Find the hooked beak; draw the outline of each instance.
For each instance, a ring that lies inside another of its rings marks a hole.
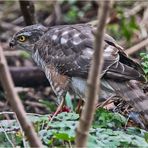
[[[9,43],[10,48],[13,48],[16,44],[16,42],[12,39]]]

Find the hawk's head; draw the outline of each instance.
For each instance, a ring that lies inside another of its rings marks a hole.
[[[40,38],[47,30],[47,28],[40,24],[38,24],[34,25],[28,26],[22,29],[14,35],[9,44],[11,46],[9,47],[14,47],[25,50],[30,51],[32,51],[34,46],[35,42],[37,42]]]

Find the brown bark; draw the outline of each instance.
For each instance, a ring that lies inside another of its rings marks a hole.
[[[14,84],[17,87],[31,87],[36,88],[34,87],[42,86],[47,87],[45,86],[50,86],[50,84],[47,79],[44,73],[37,67],[9,67],[9,70],[11,74]],[[1,82],[0,84],[0,90],[2,87]]]
[[[30,0],[19,0],[20,6],[24,19],[24,20],[27,26],[28,25],[32,25],[37,23],[35,13],[35,8],[33,2]]]
[[[10,67],[9,69],[13,79],[15,86],[28,87],[46,86],[50,86],[50,85],[45,75],[39,68],[35,67]]]
[[[95,111],[96,105],[97,99],[98,101],[98,96],[100,81],[100,77],[103,61],[103,55],[102,57],[103,49],[103,42],[105,27],[109,10],[111,6],[111,2],[113,1],[101,1],[100,4],[98,16],[99,24],[98,22],[97,30],[95,36],[95,41],[94,46],[95,52],[92,60],[92,64],[90,70],[88,79],[87,83],[88,87],[88,91],[86,92],[86,96],[87,100],[85,103],[84,108],[81,115],[79,123],[77,127],[76,134],[76,147],[86,147],[88,134],[89,134],[89,130],[91,126],[93,119]]]
[[[14,85],[8,68],[7,63],[2,49],[0,46],[0,78],[4,91],[5,89],[5,94],[8,101],[9,101],[12,108],[14,112],[15,112],[25,134],[25,135],[29,141],[31,147],[42,147],[42,144],[40,140],[37,136],[32,125],[28,120],[26,114],[26,113],[18,95],[16,92],[15,88],[14,90]]]

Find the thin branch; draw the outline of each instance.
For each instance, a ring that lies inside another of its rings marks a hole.
[[[37,136],[32,125],[28,120],[26,114],[26,113],[18,95],[16,92],[15,88],[14,90],[14,85],[8,68],[6,60],[4,55],[3,50],[0,45],[0,79],[3,87],[5,91],[6,97],[7,95],[7,100],[8,100],[13,110],[16,114],[24,132],[30,143],[31,147],[42,147],[42,144],[40,140]]]
[[[129,55],[131,55],[137,51],[143,48],[148,45],[148,38],[146,38],[146,39],[137,44],[130,48],[124,51]]]
[[[4,112],[0,112],[0,115],[4,115],[5,114],[11,115],[12,113],[12,115],[16,115],[15,112],[5,111]],[[28,115],[35,116],[44,117],[49,115],[43,115],[35,113],[26,113]]]
[[[25,138],[25,134],[23,130],[17,117],[16,113],[15,112],[15,117],[17,122],[18,122],[19,127],[22,134],[22,139],[24,148],[27,148],[27,146]]]
[[[99,22],[97,28],[96,35],[95,33],[95,38],[94,47],[95,51],[90,70],[87,84],[88,86],[88,90],[86,93],[86,95],[87,101],[85,102],[84,109],[82,112],[82,113],[76,132],[76,147],[86,147],[87,139],[89,132],[93,119],[95,111],[96,105],[96,103],[99,97],[98,96],[100,95],[98,95],[100,83],[100,76],[102,68],[103,60],[103,55],[102,57],[103,51],[103,41],[104,37],[105,27],[107,21],[107,17],[109,12],[110,6],[111,8],[112,1],[103,1],[99,3],[101,4],[99,8],[98,17]]]
[[[27,26],[28,25],[32,25],[36,23],[37,21],[35,15],[35,8],[33,2],[30,0],[19,0],[20,6],[24,19],[24,20]]]
[[[131,8],[124,13],[125,18],[126,17],[129,17],[134,16],[144,8],[147,4],[147,2],[143,2],[145,1],[141,2],[135,3],[135,6],[132,8]]]
[[[13,24],[9,23],[3,21],[3,22],[0,23],[0,27],[6,30],[9,30],[11,27],[11,31],[17,32],[22,28],[18,26]]]
[[[55,15],[55,21],[56,25],[60,24],[62,19],[61,7],[60,6],[59,1],[55,1],[54,5],[54,9],[55,13],[54,11]]]
[[[22,54],[22,50],[16,50],[12,51],[4,51],[4,55],[8,57],[15,56],[21,56]],[[8,44],[7,42],[8,47],[10,48]]]

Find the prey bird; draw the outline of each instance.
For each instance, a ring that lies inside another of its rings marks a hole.
[[[13,47],[25,50],[31,53],[34,60],[40,68],[44,71],[46,76],[49,81],[52,88],[54,92],[57,96],[59,102],[61,102],[61,98],[65,97],[67,90],[72,94],[79,96],[81,99],[85,98],[85,92],[87,88],[87,82],[88,74],[91,64],[90,65],[94,51],[94,33],[95,27],[89,24],[62,25],[50,27],[48,28],[40,24],[28,26],[22,29],[13,36],[10,42],[10,47]],[[144,74],[142,69],[139,64],[128,57],[120,46],[116,42],[111,36],[105,34],[104,39],[104,53],[103,51],[104,62],[102,71],[101,76],[101,85],[100,100],[108,98],[113,95],[118,95],[122,98],[129,102],[135,109],[143,114],[148,122],[148,98],[138,86],[132,81],[145,81]]]

